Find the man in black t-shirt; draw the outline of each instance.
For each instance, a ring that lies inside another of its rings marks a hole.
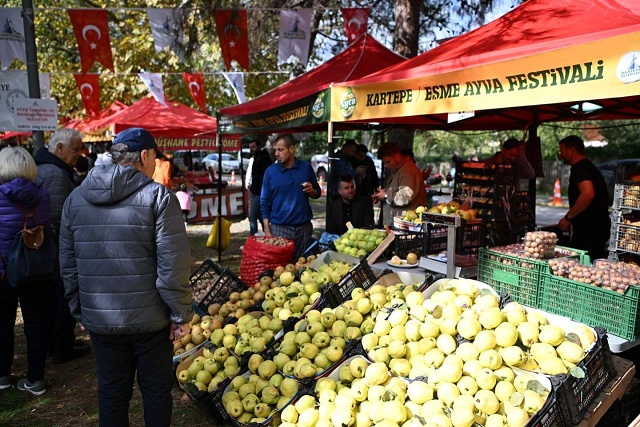
[[[607,251],[605,246],[610,234],[610,221],[608,209],[608,193],[603,176],[593,163],[584,156],[584,142],[578,136],[572,135],[560,140],[560,158],[567,164],[571,165],[570,178],[568,193],[570,209],[564,217],[559,221],[559,226],[563,231],[571,228],[571,247],[588,251],[592,260],[606,257]]]

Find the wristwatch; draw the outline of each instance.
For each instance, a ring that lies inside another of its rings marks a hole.
[[[573,219],[569,217],[569,213],[567,211],[567,213],[564,217],[565,220],[569,222],[572,222],[573,220]]]

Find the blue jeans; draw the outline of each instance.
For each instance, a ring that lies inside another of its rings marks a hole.
[[[255,235],[258,231],[258,221],[262,222],[262,218],[260,208],[260,195],[255,195],[249,192],[249,211],[248,215],[250,226],[250,235]],[[262,226],[264,230],[264,226],[262,225]]]
[[[171,423],[172,407],[172,398],[171,391],[174,381],[174,375],[172,363],[172,344],[169,338],[169,327],[151,333],[109,335],[90,333],[94,349],[98,382],[99,410],[99,427],[129,427],[129,404],[132,396],[134,379],[136,375],[143,402],[145,424],[148,426],[169,427]]]

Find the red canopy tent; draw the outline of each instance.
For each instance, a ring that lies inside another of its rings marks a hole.
[[[0,141],[8,140],[15,137],[21,143],[22,143],[24,138],[27,138],[32,136],[32,132],[11,131],[8,131],[0,133]]]
[[[177,101],[167,101],[165,105],[156,101],[153,97],[149,96],[142,99],[128,107],[112,115],[88,124],[85,129],[89,131],[110,128],[114,134],[131,127],[145,127],[156,139],[158,144],[161,148],[169,150],[210,149],[217,149],[216,134],[217,124],[216,119],[191,108]],[[239,146],[231,147],[226,146],[227,149],[239,150]]]
[[[636,0],[529,0],[493,22],[450,40],[426,53],[363,78],[338,84],[332,88],[332,120],[339,122],[374,122],[403,124],[432,129],[523,129],[541,122],[596,119],[600,120],[640,118],[640,3]],[[475,112],[472,117],[450,123],[450,114],[462,111]],[[340,113],[341,102],[348,97],[354,106]],[[585,101],[600,107],[593,111]]]
[[[90,130],[91,125],[96,122],[111,116],[128,107],[127,105],[119,101],[115,101],[108,107],[100,111],[96,116],[90,117],[72,119],[61,123],[61,125],[68,128],[72,128],[84,133],[90,133],[94,134],[97,132],[104,132],[105,129],[94,130]]]
[[[325,129],[329,116],[329,103],[330,88],[333,83],[360,78],[394,64],[400,63],[406,59],[388,49],[368,34],[364,34],[342,52],[316,68],[305,73],[300,76],[281,85],[250,101],[220,110],[221,134],[268,132],[283,130],[300,130]]]

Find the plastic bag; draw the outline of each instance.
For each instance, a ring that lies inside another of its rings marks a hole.
[[[222,252],[228,248],[230,243],[230,228],[232,223],[224,218],[216,217],[208,238],[206,243],[206,247]],[[218,248],[218,230],[221,229],[222,236],[220,243],[222,247]]]
[[[278,266],[285,266],[291,263],[294,252],[294,242],[288,239],[280,238],[279,239],[288,243],[284,246],[275,246],[262,242],[262,237],[251,236],[246,240],[243,251],[240,268],[241,279],[249,286],[253,285],[258,279],[258,275],[267,269],[274,269]]]

